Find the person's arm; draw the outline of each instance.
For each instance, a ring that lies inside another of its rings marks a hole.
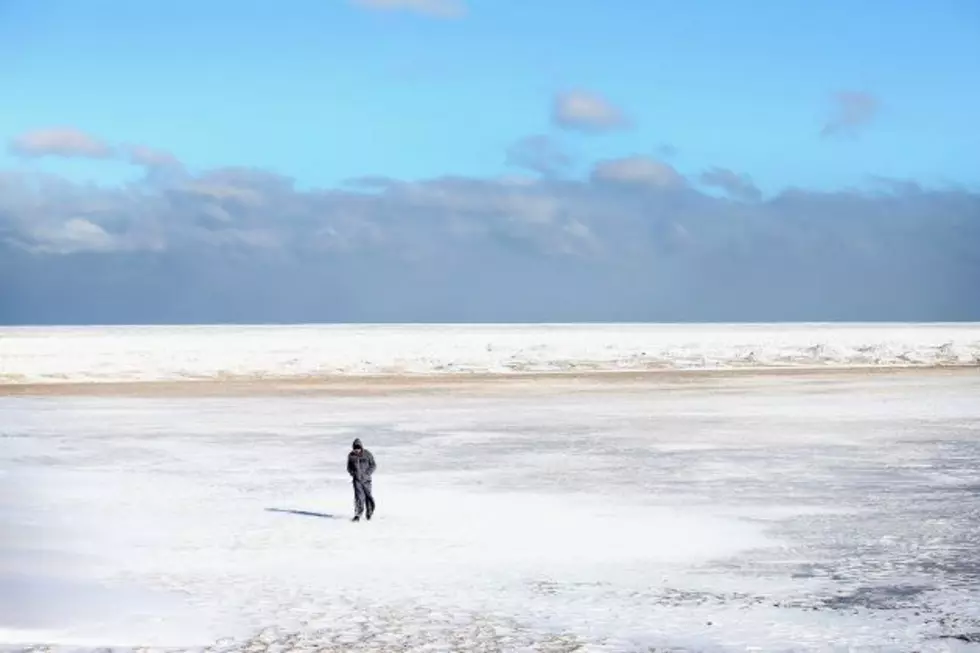
[[[368,471],[368,476],[372,475],[376,469],[376,465],[375,460],[373,455],[369,451],[368,456],[368,464],[369,462]]]
[[[348,455],[347,462],[347,471],[350,476],[354,477],[356,473],[353,457],[350,455]]]

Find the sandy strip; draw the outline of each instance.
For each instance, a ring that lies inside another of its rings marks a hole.
[[[732,381],[744,381],[751,386],[761,381],[791,378],[798,381],[824,382],[837,380],[906,375],[941,377],[980,375],[980,365],[933,367],[770,368],[749,368],[718,370],[677,370],[533,373],[509,374],[472,374],[417,376],[394,375],[380,376],[341,376],[310,378],[249,378],[124,382],[68,382],[0,384],[0,396],[89,396],[168,397],[320,395],[333,396],[377,396],[407,394],[453,394],[478,396],[521,393],[615,392],[712,386],[715,382],[732,388]]]

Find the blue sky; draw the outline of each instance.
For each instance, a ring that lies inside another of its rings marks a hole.
[[[0,266],[0,323],[66,322],[927,320],[980,319],[980,3],[967,0],[676,2],[656,0],[299,0],[285,4],[261,1],[0,0]]]
[[[776,2],[556,1],[470,0],[462,17],[444,20],[410,11],[381,11],[342,0],[291,2],[124,2],[117,0],[14,2],[0,2],[0,80],[6,90],[0,132],[8,137],[47,125],[72,125],[113,142],[143,143],[171,151],[194,169],[231,165],[260,166],[293,176],[305,185],[330,185],[352,176],[379,175],[415,179],[451,174],[484,176],[508,173],[503,151],[515,140],[533,133],[553,134],[576,157],[580,174],[596,158],[656,153],[664,143],[677,149],[671,162],[685,172],[717,165],[748,173],[768,192],[788,186],[831,187],[862,182],[866,175],[909,177],[932,182],[975,183],[978,176],[980,93],[980,4],[968,1]],[[598,93],[633,118],[635,128],[597,136],[561,132],[548,120],[553,95],[569,88]],[[880,109],[856,138],[821,139],[819,133],[838,91],[866,92],[879,100]],[[47,161],[45,166],[103,180],[133,173],[119,165]]]

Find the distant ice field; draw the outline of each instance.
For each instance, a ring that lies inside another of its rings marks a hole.
[[[614,391],[529,394],[516,387],[494,395],[284,396],[207,397],[4,396],[0,405],[0,650],[98,648],[267,653],[355,651],[980,651],[980,609],[980,371],[946,375],[929,374],[756,377],[667,386],[653,382]],[[376,520],[352,525],[352,493],[343,462],[352,438],[359,436],[378,458]],[[913,328],[854,327],[844,332],[876,342],[964,342],[974,327],[937,327],[929,339]],[[101,351],[105,331],[69,335],[65,351],[81,352],[85,336]],[[765,340],[764,326],[733,338]],[[801,342],[822,331],[790,330]]]
[[[860,368],[967,367],[980,365],[980,324],[915,324],[569,325],[413,325],[101,327],[0,327],[0,385],[214,381],[316,380],[372,376],[450,378],[478,375],[588,374],[619,372],[803,369],[831,370]]]

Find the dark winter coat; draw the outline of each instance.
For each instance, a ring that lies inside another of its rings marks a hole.
[[[347,471],[353,480],[362,482],[370,480],[376,468],[376,464],[372,453],[366,449],[362,449],[359,454],[355,451],[351,451],[348,456],[347,465]]]

